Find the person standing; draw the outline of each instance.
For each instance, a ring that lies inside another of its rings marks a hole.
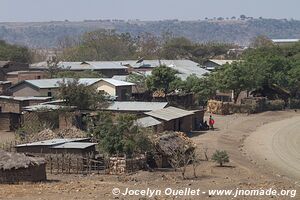
[[[209,125],[211,130],[214,130],[214,126],[215,122],[212,116],[210,115],[209,121]]]

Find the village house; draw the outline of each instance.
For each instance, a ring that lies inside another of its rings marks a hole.
[[[6,81],[6,79],[7,73],[15,71],[28,70],[29,70],[29,65],[25,63],[16,62],[12,61],[0,61],[0,81]]]
[[[22,120],[22,115],[23,109],[27,106],[36,105],[50,100],[52,98],[50,97],[22,97],[4,96],[0,96],[0,130],[4,130],[8,131],[15,130],[21,126]]]
[[[57,66],[61,68],[59,69],[77,72],[89,70],[101,73],[104,77],[108,77],[109,78],[113,77],[115,75],[124,75],[128,74],[127,67],[123,66],[120,62],[116,61],[86,61],[82,62],[59,62]],[[30,65],[30,69],[33,70],[40,70],[44,71],[48,70],[48,67],[47,62],[39,62],[41,63],[37,63]]]
[[[26,80],[19,83],[11,87],[10,90],[13,96],[46,96],[50,97],[57,96],[59,91],[60,83],[71,81],[75,80],[71,78],[58,78],[56,79],[52,79],[30,80]],[[95,87],[96,90],[100,90],[104,91],[118,100],[122,101],[130,99],[132,92],[132,86],[136,84],[123,81],[120,81],[109,78],[80,78],[79,81],[80,84],[84,84],[91,87]]]
[[[180,132],[164,132],[162,135],[155,139],[155,148],[156,152],[155,159],[151,162],[149,163],[152,167],[157,168],[155,167],[162,168],[167,168],[176,167],[174,162],[178,162],[178,157],[177,159],[176,153],[180,152],[185,156],[189,156],[194,150],[195,152],[195,144],[184,134]]]
[[[55,105],[51,104],[47,104],[48,102],[40,104],[37,105],[27,106],[23,108],[22,117],[22,123],[25,124],[29,124],[33,122],[41,122],[48,125],[51,125],[52,128],[57,128],[62,129],[69,128],[75,126],[80,125],[81,121],[81,119],[76,118],[76,114],[75,111],[76,107],[72,106]]]
[[[147,112],[155,110],[159,110],[164,108],[168,106],[168,103],[166,102],[152,102],[134,101],[112,101],[107,108],[103,108],[103,110],[108,111],[110,111],[114,113],[127,113],[131,114],[144,115],[144,112]]]
[[[151,129],[153,132],[158,133],[163,132],[164,130],[163,122],[156,119],[150,116],[145,116],[147,117],[143,117],[136,120],[136,125],[140,127],[147,128]]]
[[[22,81],[27,80],[44,79],[48,77],[47,73],[43,71],[11,71],[13,72],[8,72],[6,75],[6,80],[12,82],[12,84],[16,84]]]
[[[97,151],[95,147],[97,143],[92,143],[89,138],[66,138],[62,139],[60,138],[58,139],[54,139],[35,142],[31,143],[16,145],[15,147],[17,152],[21,153],[36,154],[72,154],[82,155],[93,154]]]
[[[10,152],[6,152],[2,150],[0,150],[0,183],[6,183],[12,184],[10,183],[27,182],[31,182],[46,181],[47,177],[46,176],[46,163],[45,159],[41,158],[34,157],[30,157],[23,154]]]
[[[35,105],[46,102],[51,100],[51,97],[23,97],[5,96],[0,96],[0,112],[7,113],[17,113],[21,114],[23,110],[24,107],[29,106]]]
[[[154,123],[156,127],[158,125],[159,125],[159,130],[170,131],[179,131],[188,133],[192,131],[197,130],[199,126],[199,124],[203,122],[204,114],[205,110],[196,110],[190,111],[170,106],[170,107],[165,108],[158,110],[154,110],[149,112],[145,112],[145,115],[152,117],[151,120],[150,118],[146,118],[142,119],[142,124],[149,124]],[[156,119],[161,122],[161,124],[155,124],[158,122],[153,121],[153,119],[152,118]]]
[[[205,74],[209,73],[210,72],[200,67],[199,64],[190,60],[142,60],[136,61],[132,60],[128,60],[126,61],[119,61],[123,65],[128,67],[130,72],[137,72],[142,74],[146,76],[151,75],[151,72],[153,69],[162,65],[166,65],[166,66],[175,70],[178,72],[176,75],[183,80],[186,80],[187,77],[193,74],[197,76],[197,77],[201,77]]]

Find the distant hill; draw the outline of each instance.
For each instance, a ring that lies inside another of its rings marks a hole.
[[[20,22],[10,23],[0,23],[0,39],[5,40],[10,43],[25,45],[34,48],[53,48],[58,46],[58,41],[67,36],[78,36],[88,31],[100,29],[114,29],[119,32],[127,32],[135,36],[141,33],[146,32],[153,33],[160,36],[162,33],[169,32],[176,36],[184,36],[194,41],[201,42],[215,41],[231,43],[236,43],[242,45],[247,45],[251,39],[258,35],[265,35],[271,38],[300,38],[300,21],[295,20],[263,19],[254,19],[240,20],[242,19],[226,20],[221,20],[182,21],[174,20],[152,21],[134,21],[112,20],[90,20],[79,22],[60,21],[50,22],[30,22],[24,23]]]

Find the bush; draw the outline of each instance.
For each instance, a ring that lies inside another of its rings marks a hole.
[[[282,100],[272,100],[268,101],[266,106],[266,110],[271,111],[279,110],[283,110],[285,107],[285,102]]]
[[[229,156],[226,151],[215,150],[217,151],[213,154],[212,159],[212,160],[216,162],[221,166],[219,167],[223,167],[224,163],[228,163],[229,161]]]
[[[289,103],[290,104],[290,108],[293,109],[300,109],[300,99],[291,99]]]

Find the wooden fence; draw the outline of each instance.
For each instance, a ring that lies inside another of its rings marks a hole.
[[[109,174],[122,174],[134,172],[145,168],[146,162],[146,156],[142,154],[143,155],[135,155],[130,158],[123,156],[118,155],[111,157],[97,156],[97,158],[91,154],[82,155],[72,154],[59,154],[29,153],[32,155],[45,158],[47,163],[46,168],[49,173],[54,174]],[[6,151],[15,152],[15,146],[22,143],[15,141],[0,144],[0,148]]]
[[[44,156],[47,162],[47,169],[52,175],[52,173],[57,174],[90,174],[92,173],[103,174],[107,173],[107,168],[105,160],[103,157],[96,160],[92,158],[88,155],[84,157],[72,154],[46,154]]]

